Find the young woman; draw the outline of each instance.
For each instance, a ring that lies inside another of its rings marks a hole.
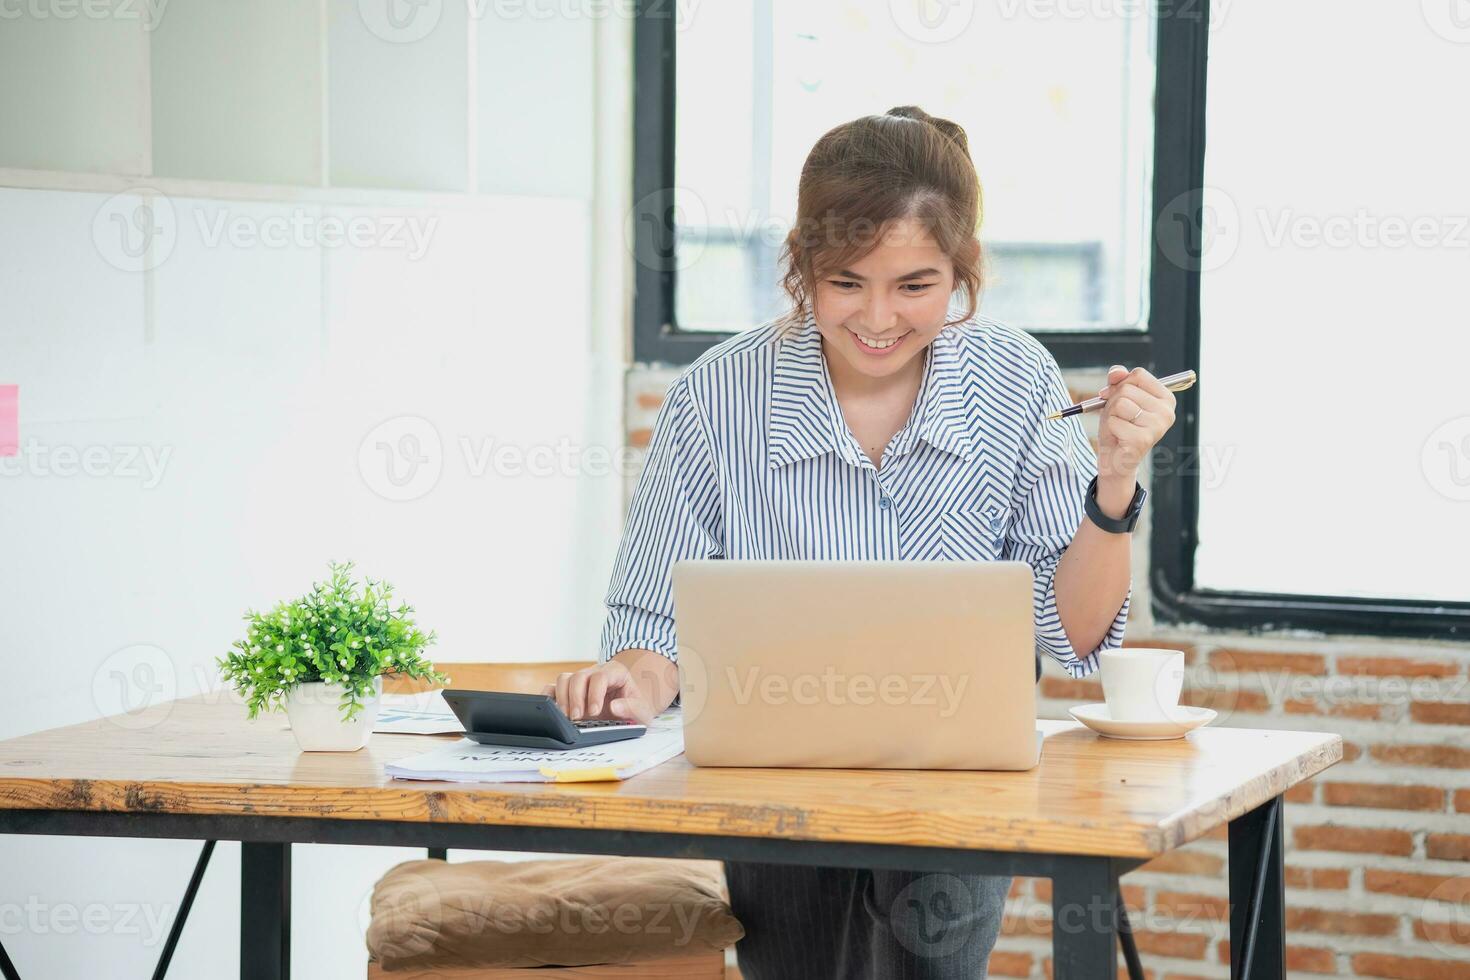
[[[1044,415],[1071,403],[1055,360],[1031,335],[974,313],[982,284],[980,184],[961,127],[911,106],[839,125],[816,142],[800,174],[797,216],[782,255],[791,314],[715,346],[678,377],[660,409],[613,572],[598,666],[560,676],[549,690],[569,716],[649,719],[672,703],[679,691],[669,569],[680,559],[1026,560],[1035,571],[1036,646],[1077,677],[1093,672],[1099,651],[1121,644],[1130,596],[1130,536],[1115,523],[1138,508],[1137,465],[1173,422],[1175,397],[1143,368],[1110,370],[1096,456],[1077,419],[1044,422]],[[985,974],[1011,878],[726,863],[733,910],[747,931],[737,950],[745,977],[977,977]],[[1094,494],[1096,518],[1086,518],[1088,493]]]

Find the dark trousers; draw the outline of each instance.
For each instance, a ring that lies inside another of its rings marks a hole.
[[[745,980],[973,980],[986,976],[990,954],[1000,930],[1004,903],[1012,877],[793,866],[745,862],[724,862],[732,909],[746,931],[736,948],[739,967]]]

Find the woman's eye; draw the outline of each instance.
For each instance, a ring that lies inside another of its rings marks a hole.
[[[922,284],[911,283],[903,285],[903,290],[913,293],[920,293],[928,289],[933,284]]]
[[[842,290],[848,289],[849,287],[856,288],[858,284],[852,281],[834,280],[829,280],[830,284]]]

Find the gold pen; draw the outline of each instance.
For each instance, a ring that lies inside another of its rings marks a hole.
[[[1088,399],[1046,416],[1045,420],[1061,419],[1093,411],[1102,408],[1106,403],[1106,399],[1098,396]],[[1169,390],[1175,392],[1186,390],[1194,385],[1197,379],[1196,371],[1187,370],[1163,378],[1157,379]]]

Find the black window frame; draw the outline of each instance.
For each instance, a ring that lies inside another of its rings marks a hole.
[[[1470,603],[1198,589],[1195,580],[1195,557],[1198,545],[1199,472],[1187,449],[1198,447],[1199,425],[1197,389],[1178,395],[1177,421],[1154,452],[1149,582],[1154,614],[1161,622],[1260,632],[1283,629],[1309,630],[1322,633],[1462,640],[1470,636]],[[1207,55],[1209,38],[1209,0],[1189,6],[1192,16],[1182,16],[1183,7],[1158,22],[1156,124],[1155,167],[1150,305],[1150,326],[1157,360],[1167,371],[1198,365],[1201,332],[1200,269],[1176,257],[1201,255],[1200,211],[1205,180]],[[1363,516],[1386,530],[1390,509]],[[1178,462],[1163,469],[1158,464],[1160,459]],[[1200,386],[1210,383],[1202,369]]]
[[[672,201],[675,185],[675,159],[676,17],[668,0],[640,0],[634,24],[633,179],[633,235],[635,262],[633,318],[633,358],[636,363],[686,365],[708,349],[733,335],[728,332],[679,330],[676,321]],[[1119,363],[1151,365],[1153,344],[1150,329],[1059,330],[1034,333],[1064,367],[1089,367]]]
[[[1210,17],[1209,0],[1179,6],[1170,0],[1158,0],[1153,175],[1147,332],[1120,330],[1034,332],[1063,368],[1093,368],[1118,363],[1172,371],[1198,365],[1201,318],[1198,268],[1170,257],[1200,255],[1198,218],[1204,183],[1207,59]],[[1199,434],[1198,390],[1179,393],[1177,421],[1154,451],[1151,485],[1150,595],[1157,622],[1257,632],[1285,629],[1374,636],[1462,640],[1470,636],[1470,604],[1198,589],[1195,583],[1195,555],[1198,547],[1199,477],[1196,448]],[[666,2],[640,2],[634,26],[634,241],[635,259],[633,353],[637,363],[686,365],[731,333],[680,332],[674,323],[676,270],[673,266],[674,113],[676,25]]]

